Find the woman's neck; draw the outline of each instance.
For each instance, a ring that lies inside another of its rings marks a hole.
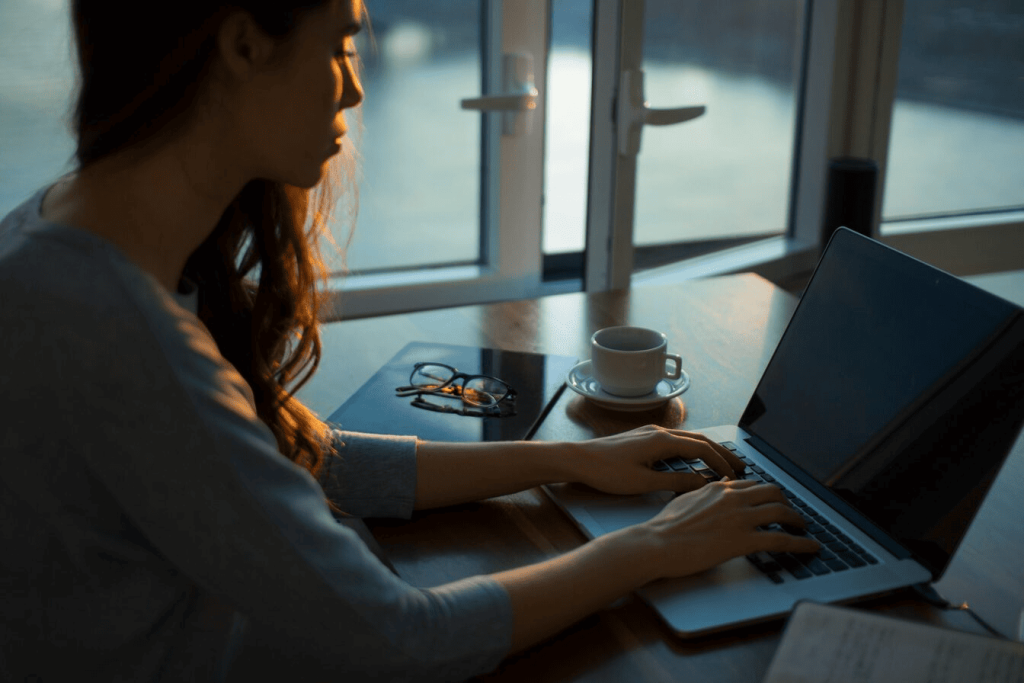
[[[56,184],[44,198],[42,214],[45,219],[94,233],[119,247],[130,260],[154,277],[170,292],[175,292],[187,259],[212,231],[227,206],[248,180],[237,171],[237,165],[217,158],[216,147],[189,143],[182,139],[145,154],[128,151],[98,161]]]

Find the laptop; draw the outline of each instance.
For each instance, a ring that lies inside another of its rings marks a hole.
[[[761,554],[736,558],[698,575],[654,583],[637,591],[676,633],[687,638],[786,616],[800,600],[846,603],[937,580],[942,575],[1019,433],[1024,416],[1024,312],[1020,307],[850,230],[840,229],[833,235],[738,424],[698,430],[731,449],[748,464],[744,476],[777,484],[808,522],[807,532],[824,544],[820,555]],[[652,517],[673,497],[668,491],[639,496],[608,496],[579,485],[562,484],[545,487],[552,498],[591,539]],[[678,460],[656,463],[656,468],[693,469],[712,479],[716,475],[700,463]]]

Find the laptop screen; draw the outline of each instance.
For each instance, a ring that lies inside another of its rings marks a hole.
[[[1008,380],[1002,370],[985,379],[985,363],[977,363],[1006,331],[1018,307],[934,268],[848,230],[840,230],[832,239],[740,422],[742,427],[834,492],[909,549],[932,556],[934,565],[943,567],[974,513],[961,508],[973,489],[987,487],[1013,440],[999,453],[978,452],[992,411],[998,408],[984,399],[965,417],[964,386],[977,404],[978,385]],[[937,410],[932,398],[953,383],[958,394],[947,407]],[[962,529],[951,528],[951,514],[963,520]]]

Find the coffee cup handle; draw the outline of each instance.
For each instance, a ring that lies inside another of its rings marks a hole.
[[[674,371],[669,375],[666,369],[666,377],[669,379],[680,379],[682,371],[681,358],[678,354],[665,354],[667,360],[670,360],[674,361],[675,367]]]

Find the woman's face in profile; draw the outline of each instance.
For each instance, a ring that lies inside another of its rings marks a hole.
[[[302,16],[287,44],[281,46],[284,57],[281,63],[270,66],[252,84],[257,90],[253,111],[248,112],[248,117],[256,122],[254,143],[262,177],[302,187],[313,187],[325,173],[327,161],[340,150],[346,129],[343,111],[362,102],[363,92],[355,70],[353,36],[361,24],[362,9],[360,0],[333,0]]]

